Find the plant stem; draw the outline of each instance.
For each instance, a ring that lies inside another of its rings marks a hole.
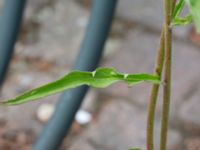
[[[157,100],[159,89],[159,84],[154,84],[151,89],[150,102],[148,108],[147,128],[147,150],[154,150],[154,124],[155,112]],[[161,35],[160,39],[160,43],[159,48],[157,52],[156,64],[155,67],[154,71],[156,75],[157,75],[161,78],[163,66],[164,60],[164,52],[165,52],[164,48],[165,44],[164,33],[164,26],[163,26]]]
[[[155,84],[154,84],[151,89],[150,102],[148,108],[147,128],[147,150],[154,150],[154,122],[156,106],[158,94],[160,86]],[[154,71],[156,75],[158,75],[161,79],[162,77],[162,73],[164,60],[165,50],[165,26],[163,26],[161,35],[159,48],[157,52],[156,64],[155,67]],[[173,10],[176,4],[176,0],[173,0],[172,5],[172,9],[170,10]]]
[[[164,76],[163,95],[162,119],[161,126],[161,133],[160,150],[166,150],[167,146],[167,138],[168,128],[169,114],[170,104],[171,86],[171,63],[172,45],[172,30],[170,26],[171,22],[172,10],[173,9],[172,6],[173,0],[164,0],[165,16],[165,61]]]

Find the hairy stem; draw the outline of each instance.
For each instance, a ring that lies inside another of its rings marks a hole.
[[[170,27],[172,15],[173,5],[172,7],[173,1],[174,0],[164,0],[165,16],[165,61],[164,76],[163,95],[162,119],[161,126],[161,135],[160,146],[160,150],[166,150],[167,146],[168,125],[169,117],[170,104],[171,86],[171,63],[172,45],[172,30]]]
[[[150,102],[148,108],[147,128],[147,150],[154,150],[154,124],[155,112],[157,100],[159,89],[160,86],[155,84],[154,84],[151,89]],[[164,33],[164,26],[162,29],[162,33],[161,33],[159,49],[158,48],[156,62],[154,71],[156,75],[157,75],[161,78],[163,68],[164,58],[164,54],[165,50],[164,49],[165,44]]]

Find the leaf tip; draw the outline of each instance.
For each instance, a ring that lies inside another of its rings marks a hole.
[[[142,150],[139,148],[131,148],[128,150]]]
[[[7,101],[0,101],[0,106],[6,106],[7,105]]]

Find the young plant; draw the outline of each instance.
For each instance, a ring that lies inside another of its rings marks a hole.
[[[126,83],[130,86],[140,83],[144,81],[152,83],[152,87],[148,111],[147,130],[147,150],[154,150],[154,132],[153,134],[154,126],[154,121],[157,98],[162,77],[163,79],[162,83],[163,87],[163,101],[161,129],[160,142],[160,150],[166,150],[168,127],[170,99],[171,83],[171,66],[172,44],[172,27],[179,25],[185,25],[189,24],[194,20],[195,25],[198,33],[200,30],[200,0],[164,0],[164,14],[165,22],[164,20],[160,41],[160,45],[157,54],[156,63],[154,71],[154,75],[148,74],[126,74],[117,72],[114,68],[99,68],[92,72],[74,71],[71,72],[59,79],[55,81],[34,89],[24,93],[21,95],[3,102],[1,102],[1,105],[15,105],[20,104],[38,99],[47,96],[70,89],[83,85],[86,85],[97,88],[104,88],[110,85],[119,81],[122,81]],[[186,3],[191,13],[183,17],[179,16],[185,6]],[[139,148],[132,148],[129,150],[139,150]],[[162,76],[163,68],[164,68],[163,78]]]

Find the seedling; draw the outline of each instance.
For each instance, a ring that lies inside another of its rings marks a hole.
[[[126,74],[117,72],[114,68],[99,68],[92,72],[73,71],[69,73],[61,78],[55,81],[34,89],[24,93],[21,95],[7,101],[1,102],[1,105],[15,105],[20,104],[34,100],[60,92],[77,87],[83,85],[87,85],[96,88],[104,88],[119,81],[122,81],[126,83],[130,86],[140,83],[144,81],[152,83],[152,87],[148,110],[147,133],[147,145],[146,143],[147,150],[154,150],[154,121],[155,111],[158,93],[160,85],[164,86],[163,87],[163,96],[162,119],[161,125],[160,146],[160,150],[166,150],[168,127],[170,99],[171,85],[171,66],[172,44],[172,31],[173,27],[183,25],[187,25],[194,22],[196,27],[197,32],[200,32],[200,0],[164,0],[164,16],[165,20],[163,24],[160,41],[160,45],[158,49],[156,63],[153,75],[149,74]],[[180,16],[181,12],[185,6],[187,4],[190,13],[183,17]],[[132,148],[129,150],[141,150],[138,148]],[[161,76],[163,71],[163,77]]]

